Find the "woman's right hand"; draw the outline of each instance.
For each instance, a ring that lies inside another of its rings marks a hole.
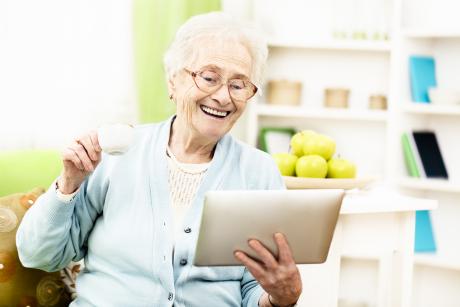
[[[60,192],[64,194],[70,194],[76,191],[87,176],[95,170],[101,159],[101,148],[98,141],[97,131],[92,131],[74,140],[71,144],[64,149],[62,153],[63,169],[58,180],[58,187]]]

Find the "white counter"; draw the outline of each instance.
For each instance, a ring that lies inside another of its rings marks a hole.
[[[411,197],[400,195],[395,192],[387,190],[380,190],[376,191],[371,191],[367,192],[357,191],[348,191],[342,204],[341,214],[373,213],[414,211],[423,210],[433,210],[437,208],[438,204],[437,200],[418,198]]]
[[[324,264],[304,265],[299,266],[303,282],[303,293],[299,302],[299,306],[329,307],[344,306],[391,307],[410,307],[411,301],[415,223],[415,210],[432,210],[438,207],[437,201],[410,197],[399,195],[394,192],[382,189],[371,191],[349,191],[344,199],[341,212],[327,260]]]

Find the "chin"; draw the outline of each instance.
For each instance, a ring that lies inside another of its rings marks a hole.
[[[212,120],[211,122],[207,121],[202,121],[198,122],[194,125],[196,130],[203,136],[211,140],[217,140],[221,138],[230,130],[229,123],[225,122],[216,122]]]
[[[209,129],[203,129],[202,131],[202,135],[203,135],[210,139],[217,140],[222,138],[228,131],[229,130],[219,129],[211,129],[207,128]]]

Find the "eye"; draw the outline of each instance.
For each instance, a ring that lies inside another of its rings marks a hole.
[[[203,79],[206,81],[211,82],[215,82],[216,80],[216,79],[211,77],[205,76],[203,76]]]
[[[230,83],[231,88],[235,90],[241,90],[245,88],[246,86],[245,82],[244,81],[239,79],[234,79],[236,80],[232,80]]]
[[[215,85],[219,83],[220,77],[217,73],[210,71],[205,71],[201,73],[200,76],[208,85]]]

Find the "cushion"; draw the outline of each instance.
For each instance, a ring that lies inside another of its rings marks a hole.
[[[70,297],[61,278],[61,272],[49,273],[41,270],[26,268],[21,265],[18,257],[15,238],[17,229],[25,213],[34,203],[38,196],[46,191],[41,188],[36,188],[27,193],[21,193],[13,194],[8,196],[0,197],[0,306],[68,306],[70,302]]]

